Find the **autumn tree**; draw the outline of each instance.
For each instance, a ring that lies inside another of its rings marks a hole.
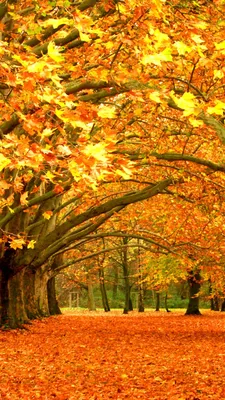
[[[44,0],[38,3],[28,0],[0,3],[0,14],[2,31],[0,44],[1,102],[0,121],[1,148],[0,152],[1,188],[1,240],[0,283],[1,322],[16,326],[42,314],[48,314],[47,283],[53,276],[54,257],[74,243],[92,234],[114,215],[122,212],[128,205],[157,196],[159,202],[166,196],[173,198],[174,208],[181,198],[186,202],[193,202],[196,212],[213,204],[217,207],[209,213],[214,218],[223,222],[224,170],[223,145],[225,141],[225,129],[223,123],[224,101],[224,33],[221,18],[224,14],[223,2],[169,3],[153,0],[149,8],[149,1],[85,0],[76,2],[57,0],[50,2]],[[190,227],[186,225],[182,228],[188,231]]]

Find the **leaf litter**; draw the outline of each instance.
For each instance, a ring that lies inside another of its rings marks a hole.
[[[188,317],[178,313],[149,313],[139,314],[134,312],[127,315],[114,314],[92,313],[56,316],[41,320],[36,320],[24,330],[0,331],[0,399],[21,400],[37,399],[78,400],[120,400],[127,399],[190,400],[221,399],[225,398],[225,385],[224,381],[225,365],[225,314],[205,312],[201,317]]]

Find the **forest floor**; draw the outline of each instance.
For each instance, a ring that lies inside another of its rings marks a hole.
[[[111,313],[80,311],[35,321],[22,330],[0,331],[0,399],[21,400],[43,399],[70,400],[134,400],[138,399],[185,400],[225,399],[225,314],[205,311],[202,316],[189,317],[179,312],[151,312],[141,313],[134,312],[124,315],[116,310]]]

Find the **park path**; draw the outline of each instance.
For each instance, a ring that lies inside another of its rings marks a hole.
[[[148,399],[173,400],[190,400],[225,399],[225,314],[211,312],[199,317],[188,317],[178,313],[151,313],[122,315],[121,313],[87,313],[64,315],[35,321],[24,330],[0,331],[0,399],[21,400],[43,399],[70,400],[124,400]]]

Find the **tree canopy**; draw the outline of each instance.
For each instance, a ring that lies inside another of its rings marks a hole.
[[[188,258],[192,257],[203,265],[221,264],[224,248],[224,146],[225,140],[224,113],[224,63],[225,49],[223,16],[225,11],[223,1],[170,1],[153,0],[150,6],[148,1],[88,0],[78,1],[60,0],[35,2],[34,0],[1,2],[0,13],[2,32],[0,38],[0,105],[0,167],[1,213],[0,218],[1,240],[1,303],[7,306],[1,318],[3,322],[9,318],[11,297],[15,297],[15,284],[21,273],[47,273],[49,279],[54,257],[85,238],[95,239],[96,230],[100,228],[102,233],[110,235],[110,224],[104,224],[109,220],[115,221],[114,232],[122,229],[118,227],[117,218],[140,221],[128,233],[145,235],[146,239],[152,239],[152,250],[166,245],[169,250]],[[140,217],[141,205],[130,205],[143,201],[144,216]],[[25,320],[27,311],[22,313],[21,321]],[[129,204],[129,213],[123,211]]]

